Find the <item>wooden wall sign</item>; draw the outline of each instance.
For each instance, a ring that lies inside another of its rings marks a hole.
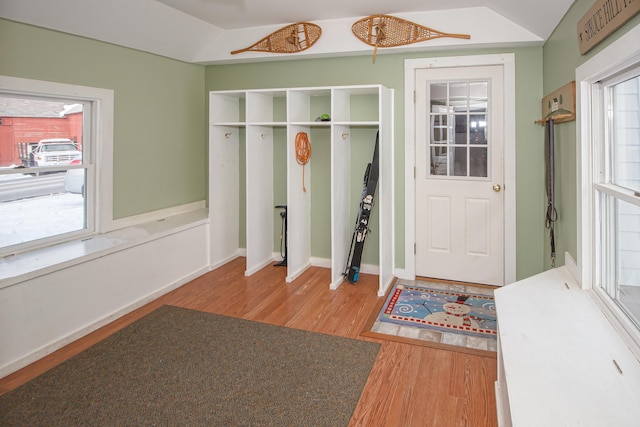
[[[580,53],[584,55],[586,53],[599,43],[604,40],[616,30],[640,12],[640,0],[596,0],[594,4],[587,12],[579,22],[577,28]]]

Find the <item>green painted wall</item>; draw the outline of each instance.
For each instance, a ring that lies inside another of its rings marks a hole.
[[[203,154],[206,150],[205,91],[205,67],[178,61],[89,39],[0,19],[0,74],[4,75],[111,89],[115,92],[114,144],[114,218],[121,218],[205,199],[206,159]]]
[[[523,278],[544,270],[548,254],[544,215],[545,202],[543,169],[542,127],[533,124],[540,114],[540,100],[544,94],[573,79],[575,68],[587,58],[579,56],[574,26],[591,4],[591,0],[578,0],[544,47],[455,51],[426,51],[407,54],[379,54],[375,65],[369,56],[305,59],[244,64],[205,66],[189,64],[93,40],[0,19],[0,74],[113,89],[115,94],[114,216],[120,218],[206,199],[207,107],[207,92],[211,90],[367,84],[382,84],[395,90],[396,191],[396,264],[400,268],[404,267],[404,60],[410,58],[488,54],[514,52],[516,57],[517,278]],[[559,254],[566,250],[575,255],[576,240],[575,219],[575,123],[560,126],[557,134],[562,171],[560,171],[558,240]],[[323,226],[314,231],[313,256],[328,256],[329,247],[328,234],[321,231],[330,221],[327,209],[314,212],[314,220]],[[311,179],[317,206],[328,199],[327,171],[317,168]],[[363,170],[354,165],[352,182],[361,182]],[[313,157],[320,162],[329,156],[320,147]],[[375,253],[365,254],[365,262],[376,262]],[[276,175],[273,186],[280,187],[284,175]],[[361,156],[365,162],[372,156],[364,147]],[[637,17],[624,28],[639,23]],[[274,225],[279,226],[278,218],[274,216]]]
[[[595,47],[584,56],[580,54],[577,35],[577,24],[593,4],[594,0],[576,0],[543,47],[543,94],[547,94],[569,82],[575,80],[575,71],[578,67],[603,49],[629,30],[640,23],[640,15],[636,16],[607,39]],[[564,265],[564,252],[568,251],[574,259],[577,259],[577,180],[576,149],[576,121],[556,125],[556,194],[559,217],[556,228],[556,245],[558,259],[556,265]],[[545,240],[545,269],[550,267],[550,251],[547,237]]]
[[[513,52],[516,56],[516,101],[517,139],[516,143],[517,193],[517,278],[523,278],[542,271],[544,248],[544,190],[542,128],[533,123],[538,119],[542,94],[542,48],[538,47],[512,49],[495,49],[460,51],[416,52],[409,54],[379,54],[374,65],[371,56],[342,57],[321,59],[302,59],[256,63],[207,66],[206,72],[206,91],[220,90],[370,84],[382,84],[395,90],[395,148],[396,264],[401,269],[404,265],[404,218],[405,212],[404,177],[405,151],[404,130],[404,60],[410,58],[488,54]],[[319,226],[318,230],[312,237],[312,256],[327,257],[330,246],[328,233],[320,231],[327,228],[330,221],[328,209],[314,210],[314,220]],[[312,164],[313,206],[321,206],[328,197],[329,176],[315,174]],[[354,165],[352,169],[352,188],[361,185],[364,168]],[[365,164],[372,156],[364,143],[363,148],[351,156],[360,156]],[[377,254],[373,249],[364,254],[364,263],[377,263]],[[374,223],[372,224],[371,246],[378,246]],[[314,151],[312,162],[319,156],[328,158],[328,153]],[[285,166],[279,165],[275,170],[280,170]],[[372,136],[362,135],[363,140]]]

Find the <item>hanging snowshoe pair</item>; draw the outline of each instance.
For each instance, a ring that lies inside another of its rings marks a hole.
[[[375,63],[378,48],[395,47],[439,38],[448,37],[466,39],[470,39],[470,35],[446,33],[399,18],[390,15],[378,14],[359,19],[352,26],[352,33],[363,42],[374,47],[373,62]],[[232,55],[249,51],[256,51],[274,53],[297,53],[308,49],[315,44],[322,34],[321,26],[307,22],[299,22],[284,27],[268,35],[249,47],[231,52]]]

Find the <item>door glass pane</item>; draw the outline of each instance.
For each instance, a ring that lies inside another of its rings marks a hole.
[[[468,118],[466,114],[462,115],[456,114],[454,117],[455,122],[454,127],[455,125],[455,144],[468,144]]]
[[[430,151],[431,151],[431,165],[430,169],[431,171],[431,175],[437,175],[444,176],[448,175],[447,170],[447,160],[448,148],[445,146],[439,146],[437,147],[432,147]]]
[[[472,144],[481,144],[485,145],[488,144],[487,135],[487,115],[475,114],[470,116],[469,129],[469,142]]]
[[[448,118],[446,114],[437,114],[432,116],[431,121],[431,144],[446,144],[448,141]]]
[[[449,92],[450,92],[449,105],[453,108],[454,112],[463,113],[468,111],[468,82],[460,82],[458,83],[450,83],[450,87]]]
[[[453,176],[467,176],[467,147],[454,147],[453,166]]]
[[[469,176],[476,177],[487,177],[488,163],[487,148],[483,147],[470,147],[470,160],[469,165],[470,171]]]
[[[447,104],[448,98],[448,85],[445,81],[444,83],[430,83],[430,111],[434,112],[441,111],[446,111]],[[444,108],[437,108],[442,107]]]
[[[470,82],[469,87],[470,93],[469,110],[474,113],[487,113],[488,97],[488,82],[484,81],[482,82]]]
[[[613,112],[611,121],[612,155],[612,177],[613,183],[640,193],[640,75],[612,87],[612,104]]]

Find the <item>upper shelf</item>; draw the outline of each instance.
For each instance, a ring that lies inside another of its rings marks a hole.
[[[379,104],[381,85],[366,85],[364,86],[345,86],[328,88],[324,87],[296,89],[277,89],[210,92],[210,121],[213,125],[240,127],[250,125],[278,126],[295,125],[318,127],[329,127],[333,124],[360,126],[370,126],[379,124],[380,117]],[[325,115],[330,117],[329,121],[320,119]]]

